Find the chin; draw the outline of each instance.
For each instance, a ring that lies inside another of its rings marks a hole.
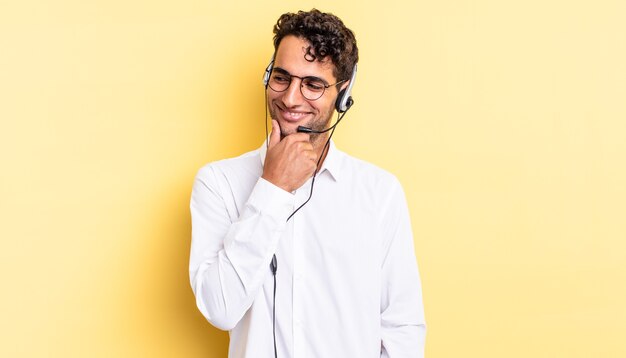
[[[292,134],[296,133],[297,131],[298,126],[303,124],[290,122],[286,122],[282,120],[277,120],[279,123],[281,131],[281,134],[283,137]]]

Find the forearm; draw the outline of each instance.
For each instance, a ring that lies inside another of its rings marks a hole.
[[[261,288],[265,278],[269,271],[269,263],[284,229],[286,218],[293,208],[292,195],[261,179],[257,183],[248,200],[242,207],[239,217],[231,223],[222,198],[209,180],[197,180],[193,191],[191,204],[192,220],[192,247],[190,261],[190,277],[198,308],[213,325],[221,329],[230,330],[235,326],[250,306]]]
[[[385,254],[382,266],[382,285],[383,289],[381,297],[381,326],[382,344],[381,357],[392,358],[422,358],[424,354],[426,327],[424,315],[421,282],[414,249],[413,237],[408,210],[403,192],[399,189],[389,209],[389,218],[386,222],[388,240],[384,250]]]
[[[419,323],[392,326],[388,325],[382,327],[382,337],[383,343],[381,349],[381,358],[423,358],[425,345],[426,327],[423,322]]]

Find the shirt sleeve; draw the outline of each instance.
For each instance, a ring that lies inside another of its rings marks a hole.
[[[215,169],[210,166],[201,169],[196,177],[191,196],[192,240],[190,256],[190,280],[198,308],[210,323],[223,330],[233,329],[253,302],[270,270],[269,264],[278,244],[279,239],[286,227],[286,219],[293,209],[293,195],[260,178],[254,187],[247,201],[240,211],[238,219],[233,222],[227,208],[224,197],[233,197],[230,188],[219,181]]]
[[[390,198],[384,226],[385,230],[385,238],[383,250],[381,304],[381,332],[382,336],[381,357],[388,358],[423,358],[426,332],[421,285],[414,249],[413,237],[408,209],[403,190],[398,182]]]

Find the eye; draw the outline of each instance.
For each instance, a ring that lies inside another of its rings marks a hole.
[[[289,76],[284,75],[280,74],[275,74],[272,76],[272,80],[277,83],[284,84],[291,82]]]
[[[324,82],[321,81],[316,79],[306,79],[304,80],[303,81],[303,85],[308,89],[312,91],[317,92],[324,90],[325,86]]]

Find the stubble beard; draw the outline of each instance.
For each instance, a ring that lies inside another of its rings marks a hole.
[[[332,117],[333,112],[332,110],[327,113],[323,114],[325,118],[317,120],[314,119],[299,125],[310,128],[315,131],[322,131],[327,129],[329,124]],[[326,139],[329,134],[329,131],[324,133],[311,133],[310,137],[310,141],[313,146],[317,148],[321,141],[322,143],[322,139]],[[281,127],[281,140],[287,136],[293,134],[297,132],[297,129],[292,132],[286,132]],[[269,112],[271,118],[278,121],[277,116],[274,109],[270,105]]]

